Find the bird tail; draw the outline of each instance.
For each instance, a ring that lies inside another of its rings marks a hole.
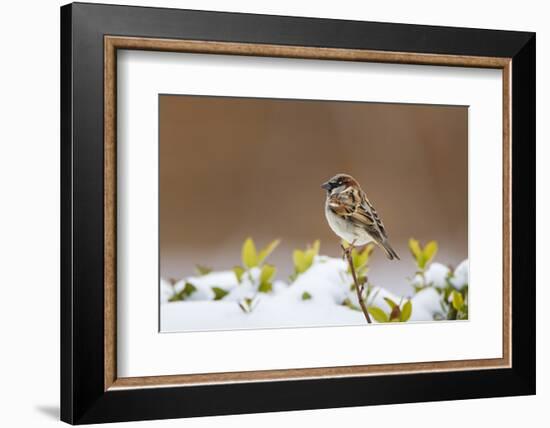
[[[400,258],[396,252],[391,246],[388,241],[381,242],[381,246],[385,252],[387,257],[391,260],[395,259],[400,260]]]

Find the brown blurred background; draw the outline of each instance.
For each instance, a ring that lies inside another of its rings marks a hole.
[[[240,251],[243,240],[250,235],[260,247],[277,237],[283,241],[269,260],[278,267],[278,277],[285,279],[292,271],[292,251],[320,238],[322,254],[340,256],[339,242],[326,223],[323,209],[325,193],[319,186],[337,172],[347,172],[358,180],[383,219],[392,244],[401,257],[401,262],[388,262],[379,250],[373,258],[370,279],[376,284],[398,293],[409,293],[405,277],[414,274],[414,265],[406,244],[410,236],[425,242],[435,238],[439,243],[438,262],[455,265],[467,257],[468,107],[342,102],[160,95],[160,273],[162,277],[180,278],[194,273],[195,264],[206,265],[215,269],[226,269],[240,263]]]

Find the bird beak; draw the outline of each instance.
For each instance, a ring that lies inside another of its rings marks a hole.
[[[321,187],[322,188],[328,191],[331,190],[331,186],[330,182],[326,182],[322,184]]]

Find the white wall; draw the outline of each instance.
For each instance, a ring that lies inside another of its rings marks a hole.
[[[59,273],[59,7],[62,3],[56,0],[28,1],[3,2],[0,15],[1,47],[0,78],[0,291],[0,315],[2,338],[0,342],[0,420],[3,426],[53,426],[58,423]],[[125,1],[131,4],[349,19],[537,31],[538,77],[537,117],[538,125],[538,266],[550,257],[547,247],[543,248],[543,240],[550,238],[548,225],[539,219],[550,218],[549,193],[545,185],[550,182],[550,170],[542,168],[550,161],[548,116],[550,112],[546,98],[549,94],[549,77],[550,28],[547,21],[549,16],[542,1],[464,0],[458,2],[394,0],[382,2],[269,0],[264,2],[240,0],[150,1]],[[538,277],[538,396],[436,403],[207,418],[144,423],[139,426],[232,427],[329,426],[333,425],[371,427],[397,424],[409,427],[464,427],[486,423],[503,428],[547,419],[544,407],[550,400],[550,371],[548,367],[550,334],[543,304],[549,297],[548,285],[542,283],[540,271]]]

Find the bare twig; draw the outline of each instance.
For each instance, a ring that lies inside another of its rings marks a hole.
[[[363,291],[364,289],[362,284],[359,284],[353,263],[352,254],[351,254],[354,247],[352,243],[348,248],[342,247],[345,256],[348,262],[350,269],[354,282],[357,295],[360,306],[363,313],[366,319],[367,323],[372,323],[365,301],[363,299]]]

